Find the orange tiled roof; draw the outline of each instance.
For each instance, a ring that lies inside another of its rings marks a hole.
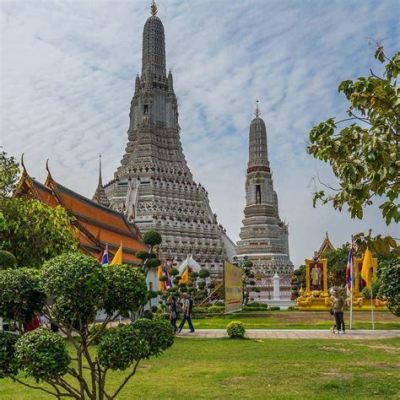
[[[74,217],[74,225],[77,231],[77,237],[80,249],[99,260],[107,244],[109,248],[110,259],[114,255],[121,243],[123,246],[123,259],[124,263],[133,264],[139,264],[140,260],[135,255],[137,251],[147,251],[147,248],[143,241],[140,233],[137,227],[127,221],[124,215],[101,205],[63,186],[55,181],[49,172],[49,174],[44,185],[29,176],[24,166],[23,172],[15,193],[16,196],[25,195],[29,195],[53,207],[59,205],[65,208],[70,215]]]

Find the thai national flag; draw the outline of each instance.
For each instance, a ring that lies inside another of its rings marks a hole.
[[[354,249],[353,244],[352,242],[351,248],[349,252],[348,257],[346,269],[346,283],[348,291],[349,292],[351,292],[352,288],[353,277],[354,265]]]
[[[108,245],[107,243],[106,246],[106,247],[104,251],[101,259],[101,263],[102,265],[110,263],[109,262]]]

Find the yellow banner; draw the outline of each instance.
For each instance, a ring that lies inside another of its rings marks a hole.
[[[243,300],[243,270],[240,268],[231,264],[231,263],[225,261],[224,266],[224,275],[225,297],[225,312],[230,312],[240,310],[242,306]]]

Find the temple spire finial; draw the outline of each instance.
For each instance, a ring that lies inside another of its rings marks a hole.
[[[101,158],[101,154],[99,154],[99,184],[98,182],[99,186],[103,186],[102,183],[102,173]]]
[[[150,8],[152,17],[153,15],[154,17],[157,13],[158,11],[157,4],[156,6],[155,0],[152,0],[151,6]]]
[[[259,100],[256,100],[256,109],[254,114],[256,118],[259,118],[260,116],[259,104]]]
[[[46,162],[46,169],[48,173],[48,175],[47,179],[51,179],[51,180],[53,179],[49,168],[49,159],[47,159]]]

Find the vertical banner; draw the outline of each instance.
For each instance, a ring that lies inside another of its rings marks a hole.
[[[224,266],[224,276],[225,298],[225,312],[231,312],[236,311],[241,309],[243,301],[243,270],[240,268],[231,264],[231,263],[225,261]]]

